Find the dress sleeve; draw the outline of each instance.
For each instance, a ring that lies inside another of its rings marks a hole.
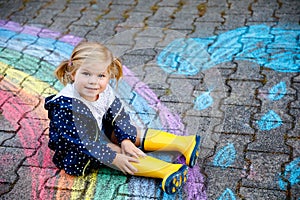
[[[73,148],[75,153],[77,151],[96,159],[103,164],[110,165],[113,161],[116,155],[115,151],[108,147],[107,142],[99,132],[99,129],[95,121],[93,121],[93,118],[88,118],[83,114],[80,113],[76,114],[73,110],[60,108],[52,110],[52,114],[50,118],[50,128],[52,133],[51,135],[57,139],[51,143],[56,146],[63,146],[68,148],[67,150],[71,152]],[[55,138],[50,138],[52,140]],[[64,141],[64,143],[61,142]]]
[[[128,139],[135,143],[137,135],[137,131],[135,126],[131,124],[131,120],[129,115],[125,110],[123,105],[119,98],[116,97],[115,99],[110,106],[104,118],[105,123],[110,123],[115,134],[119,144],[123,141],[123,140]]]

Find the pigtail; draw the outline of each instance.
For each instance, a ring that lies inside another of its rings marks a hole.
[[[72,79],[70,75],[69,68],[70,62],[67,60],[65,60],[60,63],[60,64],[56,69],[54,73],[58,80],[64,85],[65,85],[72,82]]]
[[[118,82],[123,75],[123,70],[121,61],[117,58],[114,58],[113,62],[112,64],[114,69],[113,72],[114,72],[113,75],[114,77],[117,81]]]

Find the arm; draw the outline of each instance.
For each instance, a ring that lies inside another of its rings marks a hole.
[[[129,115],[125,110],[123,105],[119,98],[116,97],[112,104],[110,106],[105,116],[104,117],[105,123],[109,124],[111,125],[116,137],[119,144],[121,145],[122,141],[126,140],[130,140],[133,143],[135,143],[137,135],[137,131],[136,127],[131,124],[131,120]]]
[[[90,118],[84,117],[81,114],[75,115],[73,110],[66,108],[57,108],[52,110],[50,118],[50,126],[52,134],[56,136],[60,142],[59,146],[65,146],[67,145],[73,149],[65,149],[63,150],[70,151],[74,150],[84,154],[90,157],[97,159],[100,163],[108,165],[112,163],[112,162],[116,156],[116,152],[109,148],[106,141],[99,139],[99,132],[98,127],[95,127],[95,124]],[[54,138],[50,138],[50,140]]]
[[[115,99],[108,110],[107,114],[104,118],[104,124],[110,124],[117,139],[117,142],[120,144],[122,153],[124,154],[128,154],[137,158],[146,156],[146,154],[138,148],[137,149],[136,145],[139,145],[139,141],[136,141],[138,135],[138,131],[136,127],[135,126],[131,124],[131,120],[129,115],[125,110],[121,102],[118,98],[115,98]]]

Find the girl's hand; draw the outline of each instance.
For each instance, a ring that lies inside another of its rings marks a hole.
[[[146,155],[143,151],[136,147],[135,144],[133,144],[130,140],[126,139],[121,142],[121,150],[122,154],[133,156],[133,157],[137,158],[141,157],[145,157]]]
[[[134,162],[138,163],[140,161],[137,158],[131,157],[124,154],[121,154],[117,153],[115,158],[112,163],[114,165],[125,174],[129,174],[134,175],[135,172],[137,172],[137,169],[129,162]]]

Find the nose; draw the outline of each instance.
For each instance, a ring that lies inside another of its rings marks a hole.
[[[98,82],[98,77],[95,76],[91,76],[88,81],[89,84],[97,84]]]

